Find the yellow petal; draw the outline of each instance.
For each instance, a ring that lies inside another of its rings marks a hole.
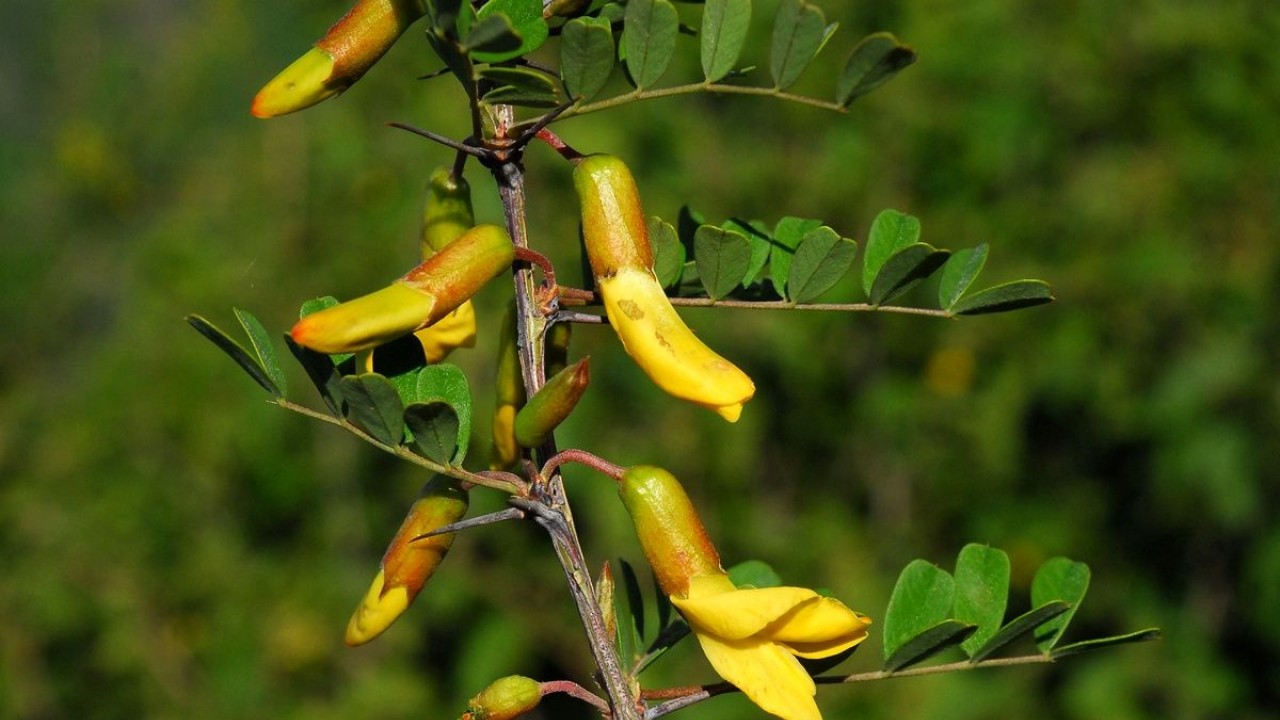
[[[365,597],[350,619],[345,635],[345,643],[352,647],[369,642],[388,628],[405,610],[409,604],[408,590],[402,586],[385,588],[384,583],[385,573],[380,569]]]
[[[821,720],[821,715],[814,700],[816,689],[813,681],[800,664],[786,649],[772,643],[749,640],[728,641],[700,632],[695,632],[705,655],[717,673],[724,679],[737,687],[753,702],[764,710],[785,720]]]
[[[730,422],[738,420],[743,404],[753,397],[755,387],[749,377],[733,364],[710,349],[688,328],[674,309],[650,271],[624,267],[611,277],[599,278],[598,284],[609,320],[628,353],[659,387],[673,396],[693,402],[713,410]]]
[[[736,589],[726,575],[712,575],[691,578],[687,598],[671,597],[672,602],[693,627],[728,640],[743,639],[759,633],[806,601],[818,597],[813,590],[793,587],[782,587],[755,589]]]
[[[869,618],[853,611],[837,600],[824,597],[816,597],[797,607],[790,613],[782,617],[763,633],[769,638],[789,648],[793,653],[806,658],[823,658],[835,655],[863,641],[867,636],[867,629],[872,622]]]
[[[454,349],[461,347],[474,347],[476,336],[476,322],[475,313],[472,303],[468,300],[427,328],[418,331],[414,334],[422,344],[427,362],[433,364],[442,360]]]

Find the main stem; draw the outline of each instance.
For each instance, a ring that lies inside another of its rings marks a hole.
[[[611,716],[616,720],[643,720],[639,704],[628,682],[612,638],[606,628],[591,579],[591,575],[580,545],[561,476],[557,471],[548,478],[541,501],[550,512],[539,516],[538,520],[549,533],[579,613],[611,707]],[[536,285],[532,267],[518,267],[514,272],[516,309],[517,347],[527,397],[532,397],[545,382],[545,333],[549,325],[548,318],[542,314],[535,299]],[[503,203],[509,233],[518,248],[528,248],[525,208],[524,172],[517,153],[493,168]],[[509,105],[497,108],[499,133],[513,125],[514,113]],[[555,455],[554,439],[549,439],[540,450],[543,460]]]

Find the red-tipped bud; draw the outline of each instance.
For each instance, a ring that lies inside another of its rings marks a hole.
[[[454,539],[453,532],[418,540],[414,538],[458,521],[466,514],[469,496],[452,480],[439,475],[427,482],[382,558],[381,568],[364,599],[351,618],[346,631],[345,640],[348,645],[355,646],[368,642],[379,635],[396,620],[416,597],[447,553]]]
[[[269,118],[302,110],[341,92],[355,82],[381,57],[410,25],[425,13],[419,0],[358,0],[355,6],[343,17],[306,53],[264,86],[254,99],[250,112],[257,117]]]
[[[668,471],[652,466],[636,466],[627,469],[618,482],[619,494],[632,519],[644,553],[664,594],[682,596],[686,594],[690,578],[722,573],[719,556],[687,494],[677,479]]]
[[[515,419],[515,436],[519,445],[529,448],[540,447],[556,427],[568,417],[586,390],[590,382],[588,360],[584,358],[553,376],[520,410]]]

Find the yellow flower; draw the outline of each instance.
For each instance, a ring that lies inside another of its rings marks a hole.
[[[786,720],[820,720],[821,715],[814,700],[816,686],[796,657],[815,659],[834,656],[864,641],[871,621],[838,601],[797,586],[738,590],[726,574],[719,573],[690,578],[686,597],[672,596],[671,601],[691,626],[709,662],[720,676],[735,686],[763,710]]]

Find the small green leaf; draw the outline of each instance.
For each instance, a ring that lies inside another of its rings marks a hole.
[[[916,60],[914,49],[900,43],[892,34],[882,32],[871,35],[861,40],[851,53],[837,84],[837,102],[846,107],[855,100],[882,85]]]
[[[532,52],[545,43],[549,36],[549,28],[542,16],[542,0],[490,0],[477,13],[478,21],[468,37],[468,46],[473,50],[472,57],[479,62],[496,63],[512,59]],[[514,48],[500,50],[487,47],[479,48],[471,39],[476,33],[489,19],[505,15],[521,43]]]
[[[873,283],[886,261],[904,248],[916,243],[920,238],[921,227],[918,219],[891,209],[886,209],[878,214],[873,222],[868,235],[864,256],[863,279],[863,290],[870,297]]]
[[[943,621],[924,630],[903,642],[885,661],[884,670],[891,673],[921,662],[946,649],[962,643],[976,630],[976,626],[957,620],[952,619]]]
[[[1053,649],[1073,617],[1087,591],[1090,579],[1090,571],[1088,565],[1063,557],[1054,557],[1044,563],[1037,571],[1032,583],[1031,600],[1035,607],[1058,599],[1071,604],[1071,609],[1039,627],[1034,635],[1037,648],[1047,654]]]
[[[773,242],[769,257],[770,277],[779,296],[787,298],[787,285],[790,269],[796,250],[807,234],[822,226],[822,221],[788,216],[778,220],[773,233]]]
[[[674,227],[655,216],[648,218],[648,231],[654,258],[654,271],[660,285],[665,289],[678,283],[686,260],[686,251],[679,239]]]
[[[465,49],[478,61],[481,53],[489,54],[518,52],[522,46],[523,40],[510,18],[502,13],[485,17],[477,21],[467,37]]]
[[[965,249],[954,253],[944,266],[939,285],[939,299],[940,307],[949,310],[958,302],[984,267],[988,254],[989,246],[984,243],[974,248]]]
[[[393,447],[400,445],[404,438],[403,406],[398,391],[384,376],[374,373],[367,373],[356,376],[343,377],[340,385],[343,398],[347,401],[347,416],[380,443]]]
[[[891,658],[910,640],[948,619],[953,604],[955,585],[951,574],[924,560],[918,559],[908,564],[901,573],[893,590],[885,615],[883,637],[885,659]]]
[[[963,298],[950,309],[954,315],[976,315],[1011,311],[1051,303],[1054,299],[1049,285],[1041,280],[1026,279],[1013,281],[988,288]]]
[[[702,66],[707,82],[714,82],[719,80],[729,73],[738,59],[745,41],[751,16],[751,0],[706,0],[700,33]]]
[[[1056,659],[1089,651],[1119,645],[1151,641],[1161,639],[1163,634],[1159,628],[1150,628],[1130,633],[1078,642],[1057,648],[1050,654]]]
[[[285,374],[279,364],[278,357],[274,347],[270,341],[270,337],[263,325],[252,313],[238,309],[233,309],[236,316],[249,338],[258,360],[262,368],[271,379],[276,389],[276,397],[285,397],[287,387]]]
[[[266,370],[235,340],[201,316],[193,314],[186,317],[188,323],[230,357],[257,383],[275,397],[282,397],[283,391]]]
[[[748,239],[751,246],[751,259],[745,275],[741,283],[745,287],[758,280],[766,264],[773,242],[768,233],[767,229],[758,221],[748,222],[738,218],[729,218],[720,226],[725,230],[738,232]]]
[[[781,578],[771,566],[761,560],[747,560],[733,566],[726,571],[736,587],[768,588],[781,586]]]
[[[925,243],[916,243],[902,249],[890,257],[882,266],[872,285],[869,300],[874,305],[881,305],[906,292],[936,271],[946,262],[950,254],[948,250],[939,250]]]
[[[962,549],[958,557],[955,570],[956,593],[953,618],[976,626],[976,631],[963,642],[962,649],[970,657],[998,632],[1004,617],[1008,597],[1010,573],[1010,564],[1007,554],[1001,550],[978,544],[969,544]]]
[[[460,368],[451,364],[443,363],[425,367],[419,376],[417,395],[421,402],[442,401],[452,406],[458,417],[458,430],[457,447],[449,464],[461,466],[469,446],[472,422],[472,401],[468,382],[465,375]]]
[[[607,19],[583,17],[571,20],[564,25],[561,31],[561,74],[568,93],[572,98],[584,100],[589,99],[598,93],[608,81],[616,62],[616,50],[610,23]]]
[[[511,86],[502,86],[485,93],[481,99],[485,103],[492,105],[502,104],[535,108],[550,108],[561,104],[561,98],[557,91],[546,92]]]
[[[535,92],[555,94],[557,89],[555,80],[546,73],[523,67],[488,66],[479,70],[480,76],[491,81],[497,85],[504,85]]]
[[[344,402],[341,387],[342,375],[330,356],[322,354],[296,344],[289,335],[285,335],[285,344],[304,369],[333,415],[341,416]]]
[[[408,405],[403,412],[403,420],[413,437],[413,442],[421,454],[428,459],[442,465],[450,465],[458,444],[459,424],[458,415],[452,406],[442,400],[424,403],[416,402]]]
[[[751,258],[751,247],[747,238],[738,233],[704,224],[695,234],[695,259],[702,284],[711,300],[720,300],[739,286],[750,264]]]
[[[626,65],[631,77],[637,88],[644,89],[656,83],[665,72],[674,53],[679,25],[678,13],[670,0],[631,0],[627,3],[622,41]]]
[[[1063,601],[1053,601],[1037,607],[1018,617],[1003,626],[980,648],[971,654],[970,662],[979,663],[1009,643],[1030,632],[1045,622],[1071,609],[1071,604]]]
[[[794,84],[816,55],[824,40],[827,25],[822,10],[802,0],[782,0],[775,17],[771,43],[771,71],[776,89],[783,90]]]
[[[822,226],[807,233],[796,250],[789,272],[786,286],[788,295],[793,302],[798,304],[809,302],[829,290],[851,268],[856,256],[856,243],[840,236],[829,227]]]

